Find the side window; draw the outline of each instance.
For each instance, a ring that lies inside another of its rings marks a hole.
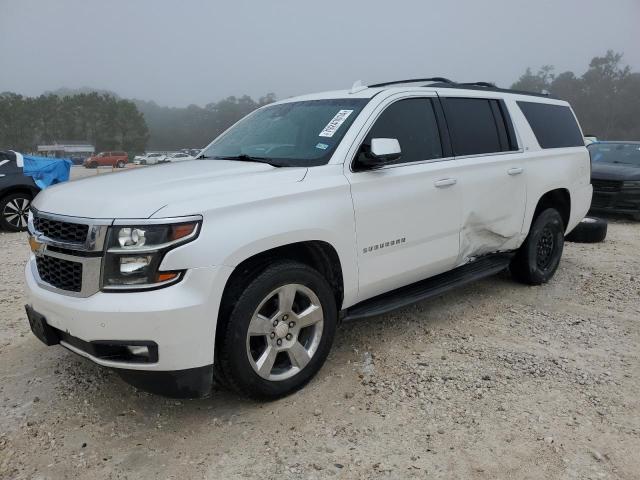
[[[570,108],[566,106],[542,103],[518,101],[517,103],[532,129],[542,149],[582,146],[584,146],[584,141],[580,129]]]
[[[441,158],[443,154],[438,127],[432,101],[425,98],[411,98],[397,101],[386,108],[378,118],[365,138],[363,145],[370,146],[372,138],[393,138],[398,139],[402,153],[401,158],[394,163],[402,163]]]
[[[506,108],[502,102],[494,99],[472,98],[454,98],[448,97],[443,102],[447,121],[452,138],[453,149],[456,156],[474,155],[516,150],[518,149],[514,131]]]

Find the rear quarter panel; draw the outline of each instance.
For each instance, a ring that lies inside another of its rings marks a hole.
[[[585,215],[590,207],[591,197],[590,172],[590,157],[586,146],[542,149],[524,115],[516,103],[518,100],[531,101],[530,97],[515,95],[505,100],[521,143],[523,147],[522,162],[525,170],[527,185],[527,201],[522,232],[522,241],[529,232],[535,210],[541,197],[547,192],[557,189],[565,189],[569,191],[571,206],[570,218],[567,227],[567,232],[573,229]],[[570,106],[567,102],[543,98],[535,100],[545,103],[550,103]]]

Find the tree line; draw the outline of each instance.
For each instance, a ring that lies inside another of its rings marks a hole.
[[[35,151],[38,144],[46,144],[56,140],[86,141],[94,145],[97,151],[122,150],[132,153],[140,153],[148,150],[176,150],[182,148],[201,148],[231,125],[255,109],[275,101],[275,95],[270,93],[254,101],[250,96],[230,97],[201,107],[193,105],[183,108],[164,107],[150,101],[120,99],[117,94],[107,91],[94,91],[88,88],[75,90],[64,88],[33,98],[9,92],[0,93],[0,149],[10,149],[27,152]]]
[[[210,103],[202,107],[193,104],[183,108],[160,106],[153,102],[133,100],[137,107],[144,116],[150,131],[149,148],[153,150],[175,150],[181,148],[200,148],[205,146],[231,125],[252,111],[260,107],[273,102],[276,98],[272,92],[256,100],[246,95],[239,97],[232,96],[217,102]]]
[[[0,94],[0,149],[10,149],[26,152],[36,151],[37,145],[50,143],[56,140],[87,141],[95,146],[97,151],[112,150],[123,150],[131,152],[144,151],[149,138],[149,131],[143,116],[132,101],[117,98],[113,95],[95,92],[61,96],[53,93],[45,94],[34,98],[7,92]]]
[[[580,122],[585,134],[594,135],[601,139],[616,140],[640,140],[640,73],[633,72],[629,66],[622,65],[623,55],[610,50],[602,57],[593,57],[586,72],[579,76],[569,70],[556,75],[554,66],[544,65],[534,74],[530,67],[510,88],[541,93],[548,93],[553,96],[570,102]]]

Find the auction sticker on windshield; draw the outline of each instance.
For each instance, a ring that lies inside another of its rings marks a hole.
[[[354,110],[340,110],[329,122],[320,133],[319,136],[324,137],[332,137],[337,130],[353,111]]]

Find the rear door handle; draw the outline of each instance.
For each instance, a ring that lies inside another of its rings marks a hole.
[[[441,179],[434,182],[435,187],[440,188],[442,188],[454,185],[458,182],[455,178],[444,178],[446,179]]]
[[[511,176],[514,176],[523,173],[524,169],[520,167],[515,167],[510,169],[506,172]]]

